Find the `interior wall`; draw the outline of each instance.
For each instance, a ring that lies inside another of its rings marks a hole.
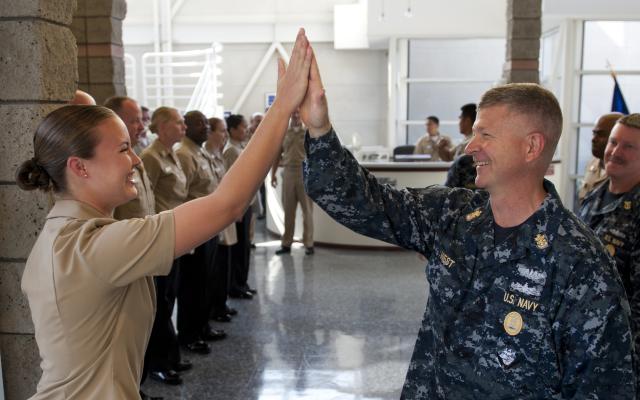
[[[335,50],[332,43],[315,43],[314,47],[329,101],[331,119],[337,131],[345,143],[351,143],[352,136],[357,132],[361,145],[378,145],[386,142],[387,82],[387,55],[385,50]],[[228,111],[234,106],[270,45],[261,43],[234,44],[224,44],[221,80],[223,85],[220,89],[224,96],[221,102]],[[274,54],[244,104],[238,111],[248,117],[255,112],[264,110],[266,93],[275,93],[277,80],[277,71],[276,58]],[[134,56],[138,62],[137,91],[140,101],[144,102],[142,96],[142,75],[140,64],[143,53],[153,51],[153,45],[129,45],[125,44],[125,52]],[[175,44],[174,51],[190,50],[206,48],[206,45],[193,45]],[[290,52],[293,44],[284,44],[285,49]]]

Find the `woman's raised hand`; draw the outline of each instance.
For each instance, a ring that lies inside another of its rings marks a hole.
[[[329,118],[328,107],[325,91],[322,82],[315,54],[313,53],[309,75],[309,81],[306,95],[299,109],[300,117],[308,128],[310,136],[316,138],[329,132],[331,128],[331,123]]]
[[[303,28],[301,28],[298,33],[288,66],[286,66],[284,60],[278,58],[278,79],[276,101],[284,111],[290,114],[296,110],[305,97],[309,80],[309,74],[312,57],[312,51]]]

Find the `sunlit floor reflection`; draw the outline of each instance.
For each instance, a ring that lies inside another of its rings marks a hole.
[[[253,300],[235,300],[230,304],[240,312],[231,323],[210,323],[216,329],[225,329],[229,336],[224,341],[211,343],[212,354],[203,356],[183,352],[183,357],[192,361],[195,368],[183,374],[184,384],[176,387],[165,386],[154,381],[147,381],[142,388],[149,394],[163,396],[167,399],[321,399],[398,399],[426,302],[426,285],[423,262],[410,252],[351,251],[317,248],[314,256],[305,256],[303,247],[297,243],[290,255],[275,256],[280,241],[260,240],[265,236],[257,235],[257,247],[252,254],[251,283],[259,292]],[[258,224],[258,233],[264,228]]]

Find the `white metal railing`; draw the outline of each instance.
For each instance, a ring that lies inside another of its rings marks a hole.
[[[209,116],[223,116],[224,109],[218,102],[222,97],[220,90],[221,84],[219,77],[222,72],[218,65],[222,62],[222,44],[214,43],[209,49],[173,52],[156,52],[146,53],[142,56],[143,100],[151,109],[163,106],[171,106],[183,111],[198,110]]]
[[[125,77],[125,84],[127,91],[127,95],[132,98],[138,99],[137,86],[137,65],[135,57],[128,53],[124,53]]]

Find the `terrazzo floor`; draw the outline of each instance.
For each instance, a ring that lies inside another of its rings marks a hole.
[[[195,368],[182,374],[184,383],[178,386],[168,386],[149,379],[142,387],[147,394],[173,399],[267,400],[276,399],[356,399],[360,400],[398,399],[427,299],[427,284],[424,275],[424,264],[414,253],[401,251],[370,251],[340,250],[317,247],[315,255],[305,256],[303,247],[294,245],[291,255],[274,255],[280,244],[265,236],[263,224],[258,224],[257,247],[252,253],[250,285],[259,291],[253,300],[231,300],[229,304],[240,312],[230,323],[210,323],[215,329],[225,329],[229,338],[211,344],[212,352],[206,356],[183,352],[183,357],[193,362]]]

